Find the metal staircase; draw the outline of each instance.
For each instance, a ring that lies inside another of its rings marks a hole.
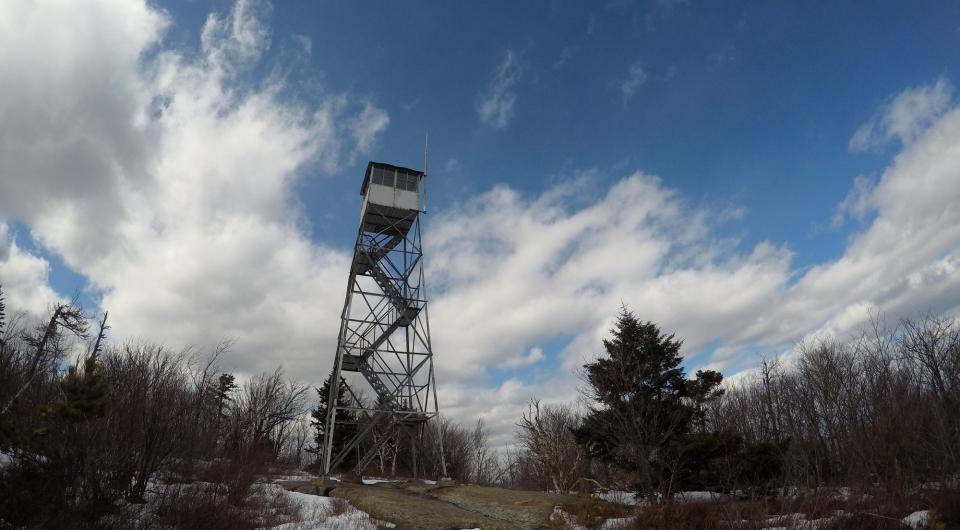
[[[399,236],[392,236],[384,245],[364,248],[357,253],[357,261],[359,265],[355,270],[357,274],[371,277],[379,288],[388,304],[378,317],[377,322],[371,323],[360,337],[361,342],[368,342],[362,349],[362,356],[352,356],[342,368],[347,371],[355,371],[361,373],[374,390],[380,402],[388,405],[391,410],[401,410],[400,404],[397,402],[396,385],[392,388],[371,365],[375,354],[390,338],[397,329],[411,325],[424,305],[420,301],[409,297],[410,290],[399,286],[397,280],[385,271],[386,263],[381,263],[403,238]]]

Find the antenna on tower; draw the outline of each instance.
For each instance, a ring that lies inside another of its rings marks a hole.
[[[424,168],[423,183],[424,181],[423,190],[423,212],[427,214],[427,185],[426,178],[428,175],[428,160],[429,138],[429,132],[425,130],[424,151]]]

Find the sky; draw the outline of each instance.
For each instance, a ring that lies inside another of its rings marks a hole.
[[[109,310],[113,341],[145,340],[208,351],[224,337],[234,342],[221,367],[244,377],[281,367],[289,376],[317,385],[331,368],[359,209],[362,172],[368,160],[422,168],[425,133],[429,132],[429,197],[423,237],[441,411],[468,425],[484,417],[496,444],[510,443],[516,421],[530,397],[559,402],[577,399],[578,369],[596,355],[622,305],[683,339],[686,370],[713,368],[736,380],[766,357],[788,356],[799,341],[849,337],[876,314],[893,320],[929,312],[956,315],[960,302],[960,116],[955,87],[960,80],[960,4],[872,2],[446,2],[188,1],[98,0],[87,2],[13,0],[0,3],[0,275],[10,309],[40,316],[54,301],[77,296],[92,313]]]

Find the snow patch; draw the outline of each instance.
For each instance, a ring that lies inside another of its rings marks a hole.
[[[270,482],[277,483],[275,482],[292,481],[309,481],[318,478],[317,476],[305,473],[304,474],[292,475],[279,475],[270,477]]]
[[[803,513],[794,513],[770,516],[762,521],[761,524],[766,530],[791,529],[816,530],[829,527],[830,525],[835,524],[838,520],[850,515],[842,510],[837,510],[834,515],[816,519],[807,519],[807,515]],[[749,520],[744,522],[749,524]]]
[[[914,512],[903,518],[901,522],[905,525],[913,529],[920,529],[929,527],[933,518],[931,510],[923,510]]]
[[[618,530],[632,527],[636,518],[634,517],[624,517],[622,518],[614,518],[608,519],[598,528],[601,530]]]
[[[592,494],[593,497],[607,502],[635,506],[641,504],[641,500],[636,493],[627,491],[617,490],[610,490],[603,492],[597,492]]]
[[[369,479],[362,479],[362,483],[365,485],[371,485],[381,483],[391,483],[400,482],[397,480],[384,479],[376,478],[371,478]]]
[[[302,521],[283,524],[269,528],[273,530],[376,530],[378,526],[390,528],[396,527],[393,523],[386,522],[373,519],[366,513],[355,508],[347,503],[347,512],[336,515],[328,515],[333,511],[335,502],[333,498],[285,490],[276,484],[261,484],[261,488],[264,493],[281,492],[297,505],[301,513]]]
[[[636,493],[627,491],[615,490],[610,490],[603,492],[597,492],[592,494],[593,497],[607,502],[633,506],[644,506],[649,502]],[[735,498],[730,495],[715,492],[705,491],[686,491],[676,493],[673,498],[676,503],[715,502],[727,500]]]
[[[720,493],[707,491],[687,491],[685,492],[680,492],[674,495],[674,501],[680,503],[710,502],[714,502],[732,499],[732,496]]]
[[[570,530],[588,530],[584,526],[577,524],[575,517],[561,509],[561,506],[555,506],[553,511],[550,516],[550,521],[561,522]]]

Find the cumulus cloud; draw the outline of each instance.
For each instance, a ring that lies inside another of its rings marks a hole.
[[[18,22],[7,26],[0,34],[0,86],[5,87],[0,109],[0,217],[19,218],[32,223],[55,209],[73,218],[71,223],[62,223],[67,231],[101,231],[101,239],[87,239],[91,255],[104,250],[104,242],[112,237],[111,219],[121,214],[120,185],[139,187],[149,181],[149,165],[154,162],[150,146],[156,139],[145,115],[149,98],[139,71],[139,56],[154,46],[169,23],[166,15],[135,2],[68,4],[7,2],[0,6],[0,18]]]
[[[871,221],[851,237],[840,257],[806,269],[794,268],[790,249],[764,241],[748,249],[716,235],[716,213],[692,207],[655,177],[641,173],[631,174],[594,199],[584,201],[584,184],[564,184],[530,199],[507,187],[499,187],[433,220],[427,233],[433,286],[441,289],[432,312],[440,380],[449,385],[445,394],[459,414],[486,417],[493,431],[506,440],[524,402],[533,395],[568,401],[577,398],[575,370],[598,351],[622,300],[636,312],[685,338],[684,351],[692,368],[701,366],[724,370],[730,376],[755,365],[758,353],[788,352],[796,341],[825,336],[843,337],[867,323],[871,315],[908,316],[927,311],[956,313],[960,294],[960,195],[960,109],[953,107],[916,134],[874,184],[862,177],[854,180],[852,192],[838,205],[838,212]],[[472,388],[478,374],[491,367],[526,366],[536,345],[570,338],[563,350],[529,365],[541,368],[529,381],[510,379],[494,387]],[[439,356],[454,351],[455,362]]]
[[[244,76],[261,61],[272,40],[263,22],[266,5],[242,0],[226,13],[213,13],[204,22],[198,54],[163,48],[161,39],[171,22],[166,14],[140,2],[99,2],[61,5],[59,9],[13,2],[0,5],[0,18],[26,22],[1,36],[0,72],[4,86],[16,87],[0,104],[0,218],[17,219],[28,225],[34,238],[86,278],[111,316],[118,338],[141,337],[177,345],[207,346],[225,336],[237,339],[230,366],[248,374],[283,364],[288,370],[317,378],[331,362],[340,310],[316,301],[342,299],[343,275],[350,256],[311,241],[292,190],[306,172],[335,171],[345,161],[369,149],[390,118],[370,101],[331,92],[292,97],[280,77],[249,83]],[[10,246],[18,271],[29,270],[28,278],[10,273],[9,257],[0,273],[8,284],[46,285],[46,263],[24,259],[17,246]]]
[[[9,316],[22,312],[34,316],[41,316],[55,302],[61,299],[49,286],[50,265],[47,261],[20,248],[8,225],[0,222],[0,285],[3,289]]]
[[[512,50],[508,49],[505,53],[503,59],[494,72],[484,91],[480,95],[476,107],[479,119],[483,124],[498,129],[505,129],[514,115],[514,106],[517,97],[515,87],[520,75],[520,69],[517,54]]]
[[[372,101],[339,92],[292,96],[281,76],[249,81],[272,41],[263,5],[240,0],[230,12],[209,16],[196,52],[165,48],[162,40],[173,20],[144,2],[84,2],[83,6],[0,2],[0,19],[23,21],[0,34],[0,85],[7,87],[0,101],[0,274],[10,306],[38,313],[58,297],[49,286],[50,264],[20,246],[9,225],[14,220],[30,228],[28,235],[88,279],[103,308],[110,310],[115,332],[180,345],[206,346],[225,336],[237,339],[228,367],[249,373],[281,365],[317,383],[331,364],[350,255],[312,240],[293,191],[304,175],[333,171],[373,147],[391,117]],[[790,248],[774,241],[748,246],[718,235],[718,222],[742,222],[729,211],[691,205],[658,177],[638,170],[610,176],[615,184],[601,188],[589,177],[563,182],[532,196],[502,185],[431,215],[425,234],[433,335],[442,408],[462,420],[486,417],[499,443],[507,441],[523,405],[531,395],[554,401],[576,398],[575,369],[597,351],[621,302],[684,338],[689,363],[735,371],[749,367],[757,350],[776,351],[807,335],[848,333],[876,310],[892,315],[956,310],[960,293],[960,110],[949,105],[950,84],[942,80],[895,96],[878,111],[863,141],[899,139],[903,149],[874,183],[859,178],[836,212],[865,220],[838,258],[797,270]],[[519,70],[517,55],[508,50],[476,108],[482,122],[505,128],[512,116]],[[626,79],[637,78],[631,97],[645,76],[640,68]]]
[[[906,90],[892,97],[878,109],[871,119],[859,127],[849,141],[849,149],[854,152],[863,151],[886,143],[895,138],[905,145],[910,143],[948,109],[954,87],[943,77],[931,84],[923,85]]]

